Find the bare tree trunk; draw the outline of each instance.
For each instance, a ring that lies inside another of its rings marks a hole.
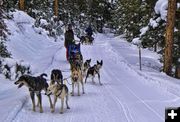
[[[175,77],[180,79],[180,65],[178,65],[176,66]]]
[[[169,0],[168,3],[168,9],[167,18],[166,33],[165,42],[166,40],[165,48],[164,63],[164,72],[169,75],[171,75],[172,65],[172,56],[173,44],[174,28],[175,19],[176,5],[176,0]]]
[[[55,0],[54,3],[54,15],[57,16],[58,16],[58,0]]]
[[[20,10],[24,10],[25,7],[24,3],[26,2],[23,0],[19,0],[19,8]]]

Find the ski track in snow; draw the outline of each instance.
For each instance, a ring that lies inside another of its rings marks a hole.
[[[116,101],[122,106],[123,110],[123,111],[128,121],[129,122],[129,121],[133,121],[131,114],[128,115],[129,110],[129,106],[128,108],[126,104],[126,108],[125,105],[122,104],[121,100],[117,99],[119,98],[117,97],[111,92],[111,96],[110,94],[111,97],[112,95],[115,100]],[[152,111],[159,117],[163,120],[161,116],[158,114],[156,113],[158,112],[156,112],[147,104],[133,92],[130,88],[123,84],[123,87],[124,85],[127,89],[127,91],[128,89],[133,96],[134,96],[142,103],[149,109]],[[118,80],[117,74],[115,77],[115,74],[117,73],[113,72],[108,72],[108,74],[107,72],[105,76],[109,76],[109,74],[114,74],[112,75],[111,76],[116,79],[117,82]],[[105,85],[106,90],[111,89],[112,89],[109,85],[108,87],[110,88],[106,88],[106,87]],[[105,71],[111,70],[109,69],[105,69]],[[131,118],[131,120],[130,120],[127,118]]]
[[[120,110],[123,110],[123,113],[126,118],[126,121],[128,122],[132,122],[133,120],[131,116],[131,114],[130,116],[128,110],[129,110],[127,106],[125,107],[121,101],[122,100],[117,99],[119,98],[115,96],[112,91],[111,92],[109,88],[111,87],[109,86],[104,85],[102,86],[104,90],[101,91],[103,92],[104,91],[108,91],[108,95],[109,93],[108,97],[109,95],[117,105]],[[109,76],[109,73],[105,72],[107,74],[104,76]],[[98,51],[97,52],[101,49],[94,51],[94,52]],[[99,54],[97,55],[101,57],[101,55]],[[105,70],[107,71],[110,69]],[[91,55],[93,54],[92,52]]]
[[[137,94],[126,85],[125,84],[124,82],[123,85],[125,87],[126,87],[129,92],[138,99],[140,103],[144,104],[148,109],[154,113],[160,118],[161,118],[162,121],[163,119],[163,117],[159,115],[156,111],[154,111],[152,107],[149,106],[146,102],[136,95]],[[117,75],[114,75],[118,73],[117,72],[107,72],[113,75],[113,78],[117,79],[115,80],[118,81],[118,79]],[[127,66],[130,66],[124,61],[119,61],[125,63],[126,63]],[[117,96],[117,102],[118,100],[120,104],[121,104],[119,99],[118,98]],[[133,120],[131,115],[130,114],[131,122]],[[127,111],[129,111],[129,109],[127,106]],[[119,56],[116,52],[116,55],[118,55],[118,58]],[[108,69],[105,70],[108,71]],[[108,47],[110,47],[109,45]],[[108,75],[107,73],[106,75]]]

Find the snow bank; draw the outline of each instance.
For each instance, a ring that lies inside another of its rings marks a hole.
[[[33,60],[38,57],[38,53],[41,52],[42,48],[51,46],[52,45],[54,40],[53,39],[48,37],[47,34],[41,34],[37,33],[33,27],[34,23],[35,20],[22,11],[16,11],[11,13],[13,17],[13,19],[6,19],[5,22],[7,26],[8,30],[11,34],[8,36],[8,40],[6,44],[8,50],[10,51],[12,58],[1,58],[2,64],[4,66],[2,70],[2,73],[9,75],[11,75],[11,81],[5,79],[5,76],[0,75],[0,87],[1,85],[0,94],[0,109],[1,107],[0,114],[1,115],[0,120],[2,122],[11,122],[18,114],[21,110],[28,99],[29,98],[29,94],[27,90],[28,89],[24,87],[21,89],[17,90],[17,86],[15,86],[13,81],[19,76],[23,75],[22,74],[21,72],[18,72],[19,65],[24,66],[21,68],[29,67],[36,64],[32,64]],[[38,63],[40,64],[43,62],[35,62],[38,67]],[[46,57],[46,58],[42,60],[46,60],[45,61],[50,57]],[[50,52],[47,50],[46,55]]]
[[[157,88],[162,90],[163,91],[169,92],[173,94],[173,95],[180,96],[180,85],[179,80],[168,76],[164,73],[162,73],[157,69],[154,67],[162,67],[162,65],[159,61],[159,56],[154,52],[144,49],[142,49],[142,71],[139,70],[138,49],[136,46],[128,44],[128,42],[124,41],[118,42],[119,40],[123,40],[123,38],[118,39],[118,38],[114,41],[109,41],[110,45],[108,44],[109,45],[108,48],[114,56],[110,59],[115,59],[121,63],[124,63],[124,66],[128,66],[127,67],[132,74],[134,71],[134,74],[143,78],[144,79],[144,83],[153,87],[157,87]],[[139,43],[139,38],[135,38],[132,42],[137,43]],[[123,49],[125,48],[126,50]]]
[[[18,23],[34,23],[35,21],[35,20],[24,12],[22,11],[17,11],[10,13],[13,14],[13,20]]]
[[[21,109],[25,103],[27,99],[27,93],[22,89],[17,90],[17,86],[15,86],[13,82],[11,82],[8,80],[3,77],[5,76],[0,75],[0,87],[1,85],[0,94],[0,116],[1,114],[0,121],[3,122],[12,122],[12,121]]]
[[[24,74],[27,74],[31,72],[30,69],[30,64],[27,63],[22,60],[17,60],[10,58],[3,58],[2,60],[1,58],[2,64],[2,72],[6,77],[7,78],[13,80],[17,79],[18,77]]]
[[[23,60],[25,62],[29,63],[38,52],[41,51],[45,44],[47,46],[51,44],[52,43],[49,43],[54,41],[52,37],[51,39],[44,30],[40,28],[34,28],[34,19],[29,16],[24,12],[20,11],[14,11],[16,12],[12,12],[14,18],[12,19],[14,20],[5,20],[5,22],[9,31],[11,34],[8,38],[9,41],[7,41],[7,48],[10,52],[12,54],[12,58],[19,60]]]

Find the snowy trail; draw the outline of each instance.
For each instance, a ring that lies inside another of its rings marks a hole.
[[[56,109],[56,113],[51,115],[50,111],[48,107],[48,100],[43,95],[43,102],[46,102],[43,104],[45,107],[45,109],[43,114],[33,112],[31,110],[31,101],[29,100],[28,102],[22,110],[14,121],[24,121],[24,119],[27,121],[33,121],[33,117],[35,122],[36,120],[37,122],[37,116],[42,115],[43,120],[46,121],[57,121],[61,119],[65,121],[97,121],[95,122],[103,121],[107,116],[106,120],[111,121],[121,120],[124,121],[129,121],[127,116],[126,118],[124,114],[124,112],[120,110],[123,109],[121,104],[120,106],[113,97],[108,97],[106,96],[111,96],[108,90],[101,89],[101,86],[95,86],[93,84],[89,84],[89,83],[85,86],[86,94],[79,97],[75,96],[70,98],[70,104],[71,108],[68,112],[67,110],[63,115],[60,115],[58,110]],[[51,68],[58,65],[60,66],[63,64],[55,64],[58,62],[53,61],[54,64],[52,64]],[[44,113],[44,115],[48,115],[48,119],[45,119],[43,115]],[[111,116],[109,119],[109,115],[111,115],[114,116],[113,120]],[[67,64],[62,68],[68,68]],[[116,111],[117,106],[120,111]],[[57,108],[60,108],[60,105],[57,105]],[[113,100],[114,105],[111,105],[111,104]],[[31,118],[30,120],[26,120],[27,118]],[[44,57],[40,58],[39,56],[38,60],[43,58]],[[47,65],[48,63],[51,60],[47,61]],[[38,54],[42,56],[44,55],[42,54]],[[71,88],[69,85],[69,89],[71,90]],[[36,60],[32,61],[38,62],[37,60],[35,61]],[[68,73],[64,74],[67,75]]]
[[[92,61],[91,65],[97,61],[103,59],[104,63],[101,73],[101,80],[104,86],[100,86],[97,81],[96,84],[92,84],[91,79],[88,79],[87,84],[85,84],[85,94],[78,97],[79,96],[70,97],[69,103],[71,108],[70,110],[65,110],[65,114],[59,114],[60,102],[58,102],[55,113],[51,113],[47,97],[43,95],[43,103],[44,113],[39,113],[37,108],[37,112],[32,112],[31,107],[32,107],[30,99],[28,101],[21,110],[13,121],[16,122],[24,121],[28,122],[35,121],[43,121],[47,122],[51,121],[56,122],[60,121],[73,122],[88,122],[92,121],[97,122],[103,121],[120,122],[146,122],[150,121],[157,122],[164,122],[164,111],[165,107],[173,105],[179,105],[177,104],[180,100],[177,96],[172,94],[165,91],[162,91],[145,83],[149,80],[137,74],[127,63],[121,55],[113,51],[108,41],[104,45],[101,39],[97,38],[97,42],[92,46],[82,46],[82,52],[85,60],[91,58],[93,62]],[[42,50],[32,62],[40,62],[36,63],[36,67],[41,66],[38,72],[43,72],[50,73],[50,70],[54,68],[69,69],[69,64],[65,60],[65,48],[59,49],[59,44],[46,47]],[[69,72],[63,72],[64,77],[70,76]],[[68,86],[71,92],[71,86]]]
[[[108,80],[108,84],[110,83],[111,85],[105,85],[103,86],[112,91],[112,96],[114,95],[117,99],[117,101],[121,101],[118,103],[120,104],[124,103],[125,113],[132,120],[140,122],[148,121],[150,117],[151,119],[152,117],[151,121],[164,121],[164,111],[165,107],[175,105],[175,102],[179,101],[179,97],[178,99],[176,95],[174,95],[165,91],[162,92],[162,91],[150,86],[146,85],[145,82],[149,79],[145,79],[139,75],[125,63],[127,61],[123,61],[124,57],[123,59],[120,55],[118,55],[111,50],[111,46],[108,44],[99,44],[100,46],[96,48],[94,46],[92,49],[92,54],[97,54],[92,56],[96,59],[100,58],[98,57],[103,57],[104,62],[103,71],[102,76],[103,74],[103,79]],[[166,103],[162,102],[166,100]],[[108,46],[106,48],[104,45]],[[130,70],[131,72],[127,71]]]

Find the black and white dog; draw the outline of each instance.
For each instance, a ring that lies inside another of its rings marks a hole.
[[[50,96],[52,94],[54,97],[53,108],[52,106],[51,112],[54,112],[55,110],[55,105],[57,101],[58,98],[62,99],[61,100],[61,108],[60,113],[63,113],[64,99],[66,99],[67,110],[68,109],[70,109],[68,103],[68,87],[64,84],[63,83],[63,76],[61,70],[57,69],[53,69],[51,72],[51,80],[50,85],[47,90],[46,95]]]
[[[103,60],[99,61],[101,62],[97,61],[97,64],[96,64],[92,67],[89,68],[87,72],[87,74],[85,80],[85,84],[87,81],[87,79],[91,74],[92,78],[92,82],[95,83],[94,80],[95,75],[97,74],[98,75],[99,83],[101,86],[102,84],[100,80],[100,69],[101,69],[103,64]]]
[[[83,77],[85,77],[87,73],[87,71],[91,66],[90,67],[91,59],[86,60],[83,64],[82,69]]]
[[[43,89],[46,93],[47,92],[48,84],[45,78],[42,77],[45,76],[47,77],[47,74],[44,73],[42,74],[41,75],[36,77],[28,75],[22,75],[15,83],[15,85],[18,85],[18,89],[19,88],[23,86],[26,86],[29,90],[31,99],[32,101],[33,107],[33,111],[36,111],[35,106],[35,97],[34,97],[36,93],[38,100],[38,105],[40,108],[40,113],[44,112],[43,111],[42,104],[42,99],[41,92]],[[52,109],[52,102],[50,96],[47,97],[49,97],[50,106]]]

